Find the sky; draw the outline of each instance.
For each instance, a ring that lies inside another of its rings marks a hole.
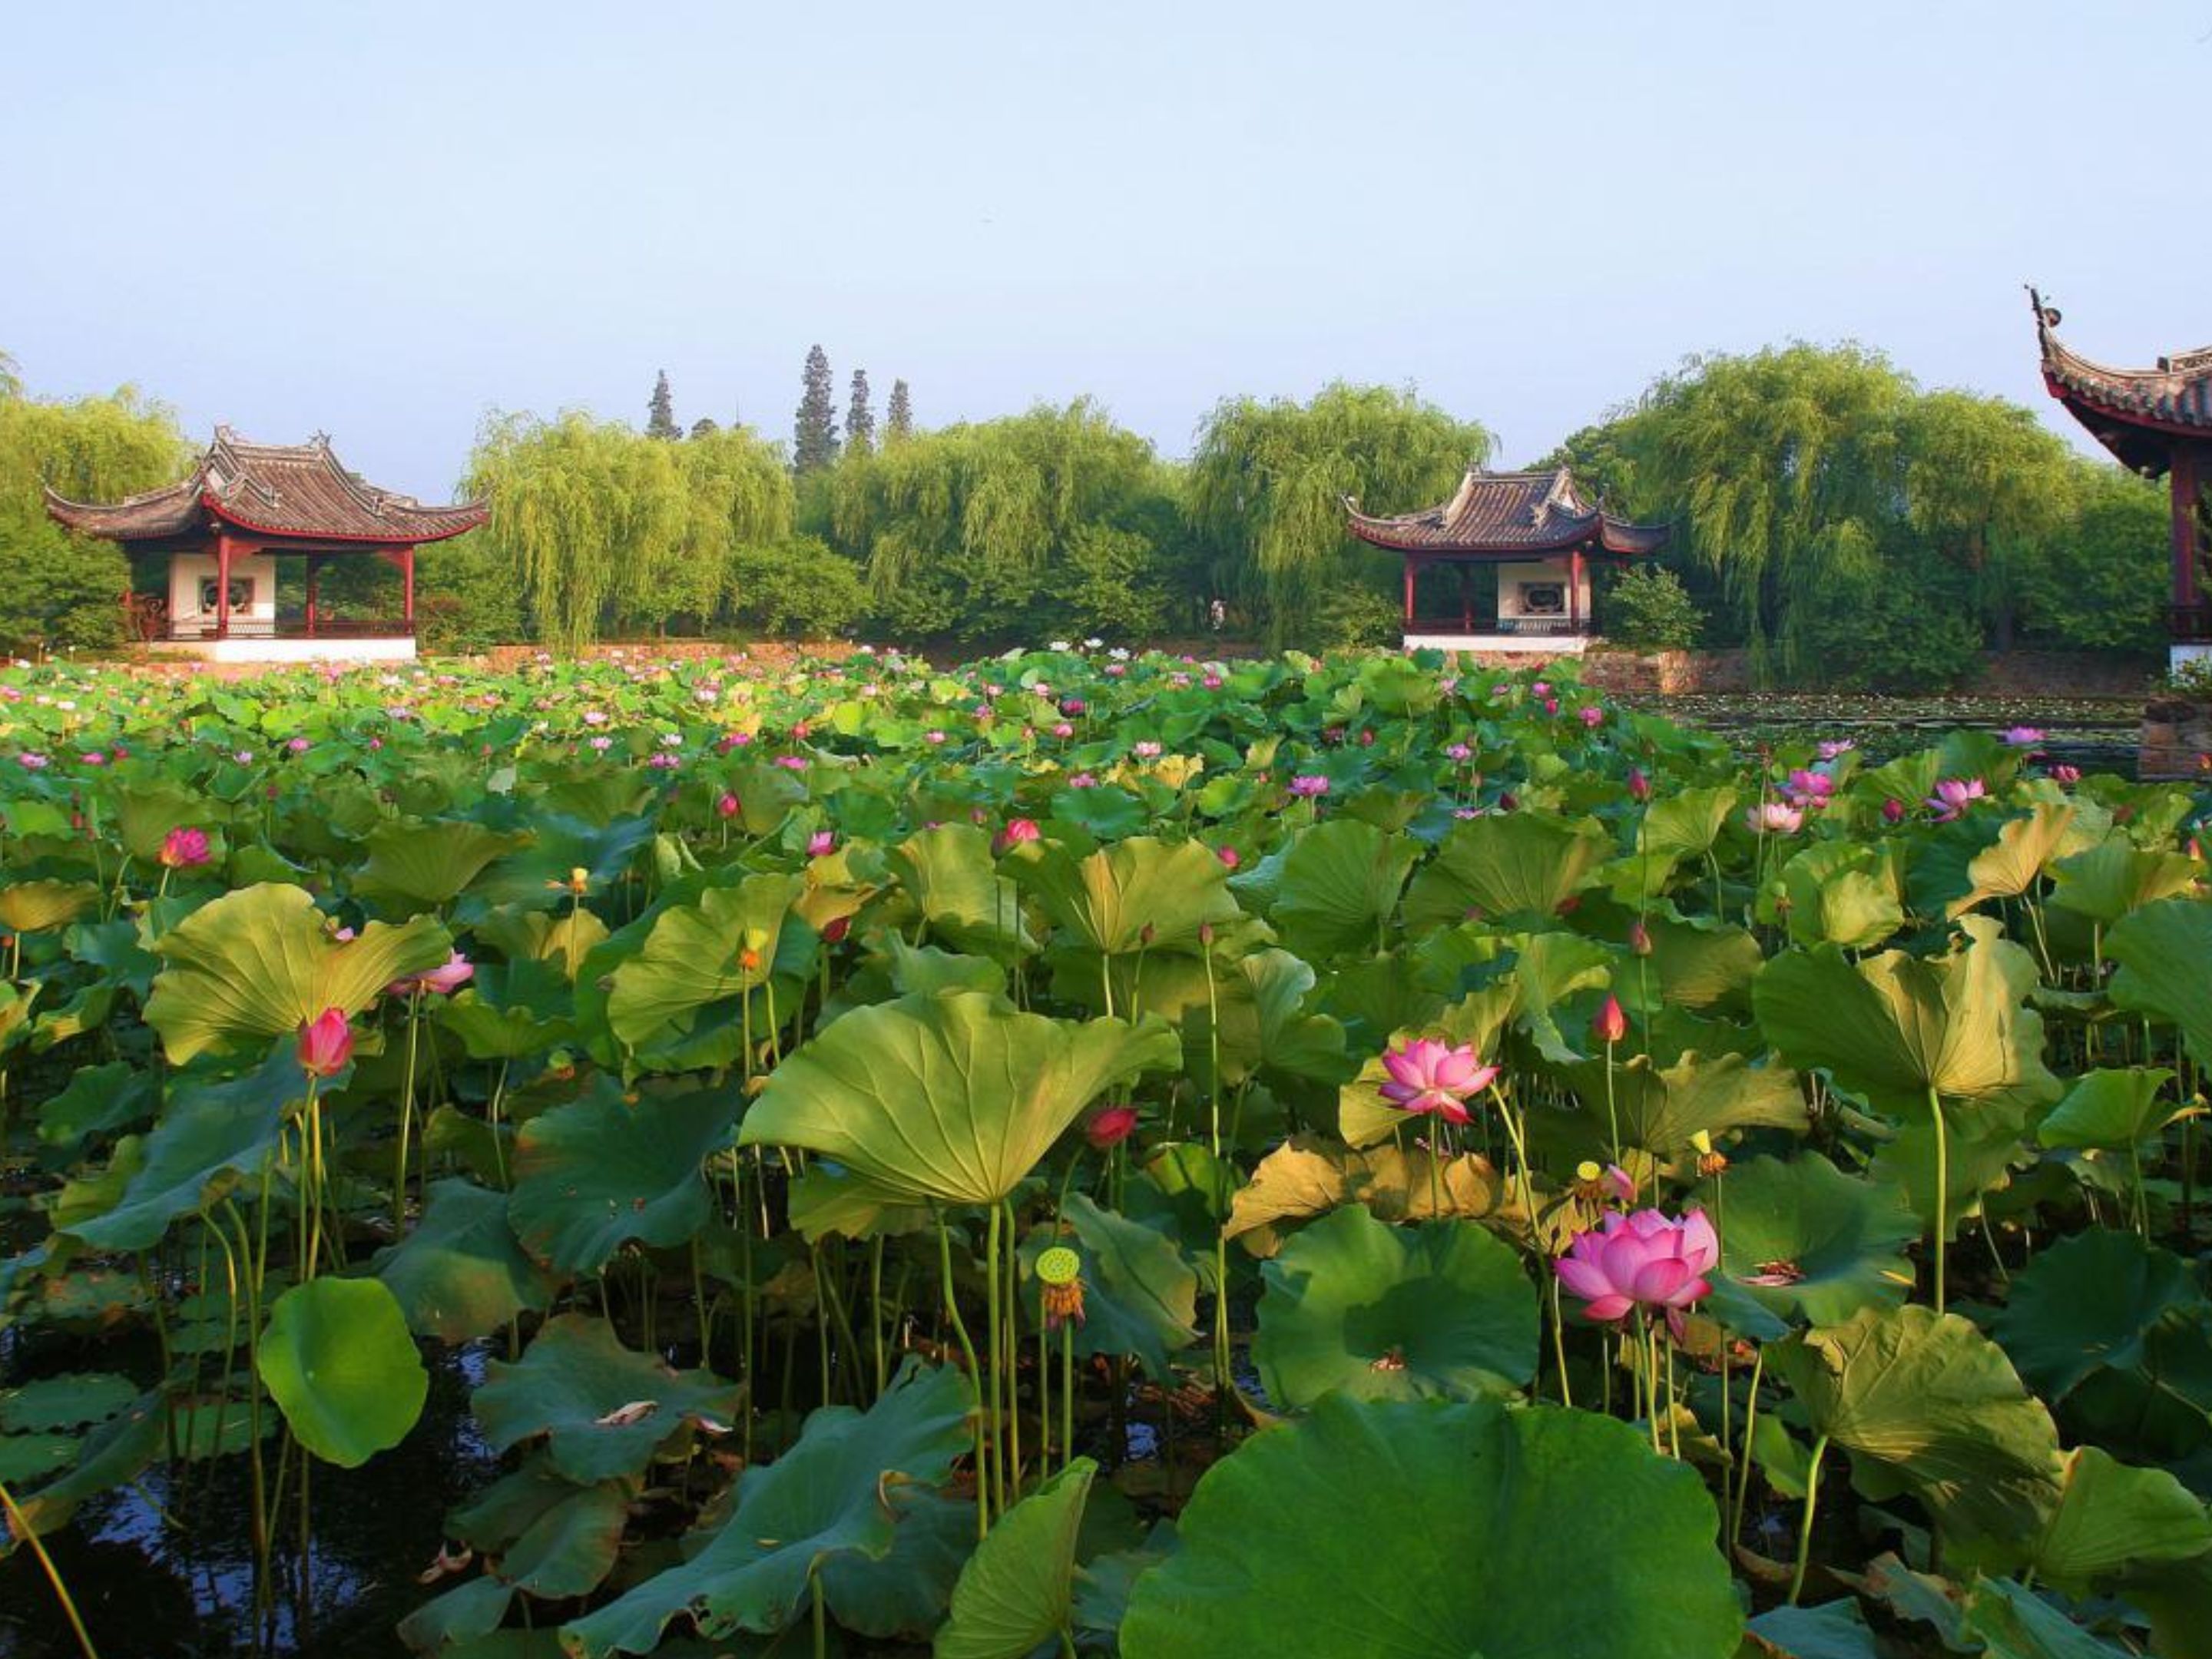
[[[2212,342],[2212,234],[2197,114],[2212,65],[2212,0],[1859,0],[1852,4],[1410,0],[900,4],[684,0],[326,0],[319,4],[9,0],[0,5],[0,342],[36,395],[75,398],[130,383],[172,406],[195,437],[222,421],[260,442],[330,432],[347,464],[380,484],[448,500],[488,411],[577,409],[641,423],[656,370],[669,373],[679,420],[742,418],[787,441],[807,347],[823,345],[839,384],[865,368],[878,408],[903,377],[925,427],[1090,395],[1175,457],[1223,396],[1306,397],[1333,379],[1401,386],[1499,434],[1499,464],[1529,461],[1694,354],[1848,338],[1881,349],[1922,381],[2011,397],[2086,445],[2039,385],[2023,282],[2040,283],[2077,350],[2123,367]]]

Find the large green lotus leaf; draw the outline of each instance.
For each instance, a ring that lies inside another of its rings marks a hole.
[[[1089,1457],[1077,1457],[1001,1516],[962,1570],[951,1598],[950,1620],[935,1634],[933,1659],[1024,1659],[1042,1644],[1070,1629],[1076,1551],[1085,1503],[1097,1466]]]
[[[1707,1058],[1692,1052],[1664,1068],[1655,1068],[1643,1054],[1616,1062],[1613,1067],[1613,1113],[1617,1115],[1623,1145],[1640,1147],[1665,1160],[1683,1152],[1699,1133],[1716,1138],[1739,1128],[1771,1127],[1802,1136],[1811,1126],[1797,1074],[1781,1066],[1750,1063],[1736,1054]],[[1564,1122],[1551,1115],[1534,1115],[1533,1127],[1541,1133],[1571,1131],[1576,1147],[1588,1156],[1610,1139],[1606,1061],[1599,1058],[1567,1068],[1566,1075],[1583,1109],[1580,1117]]]
[[[1287,951],[1266,948],[1239,956],[1232,963],[1212,962],[1210,997],[1207,960],[1197,956],[1161,955],[1146,957],[1141,975],[1133,976],[1134,1012],[1156,1012],[1179,1027],[1189,1077],[1202,1093],[1212,1094],[1217,1051],[1224,1093],[1260,1073],[1290,1084],[1335,1084],[1349,1070],[1343,1026],[1334,1018],[1307,1008],[1318,979],[1312,967]]]
[[[1747,1009],[1751,988],[1765,958],[1757,938],[1745,928],[1701,916],[1686,919],[1654,914],[1645,922],[1651,947],[1648,980],[1641,970],[1624,968],[1615,975],[1620,1000],[1647,1015],[1657,1015],[1660,1004],[1688,1010]]]
[[[2059,861],[2054,868],[2051,905],[2109,926],[2143,906],[2187,893],[2202,871],[2197,860],[2179,853],[2138,849],[2122,834]]]
[[[1832,841],[1817,842],[1795,854],[1784,867],[1780,876],[1789,903],[1787,923],[1790,939],[1802,945],[1828,944],[1852,950],[1868,949],[1891,937],[1904,922],[1904,905],[1878,848],[1863,843]]]
[[[2010,1182],[2014,1166],[2029,1157],[2024,1144],[2028,1114],[2015,1102],[1999,1100],[1969,1114],[1950,1115],[1942,1140],[1943,1206],[1941,1213],[1949,1237],[1955,1238],[1966,1221],[1983,1212],[1986,1196]],[[1868,1172],[1871,1180],[1897,1188],[1932,1237],[1937,1220],[1938,1139],[1934,1118],[1925,1115],[1905,1124],[1878,1150]]]
[[[501,1579],[538,1597],[552,1599],[587,1595],[603,1582],[617,1560],[634,1492],[630,1483],[612,1479],[582,1486],[542,1473],[536,1474],[534,1496],[544,1500],[515,1532],[500,1544],[495,1570]],[[466,1537],[463,1511],[454,1516],[456,1534]],[[528,1477],[539,1467],[532,1464],[507,1480]]]
[[[1048,842],[1031,842],[1018,850],[1013,861],[1024,888],[1035,894],[1061,935],[1109,957],[1144,949],[1189,951],[1199,947],[1200,927],[1225,926],[1243,915],[1227,884],[1227,872],[1213,852],[1196,842],[1166,842],[1146,836],[1122,841],[1079,859]]]
[[[2123,1578],[2127,1601],[2148,1614],[2152,1627],[2148,1650],[2161,1659],[2212,1659],[2212,1621],[2205,1618],[2205,1609],[2212,1607],[2212,1553],[2179,1562],[2136,1567]]]
[[[76,1459],[80,1439],[76,1434],[46,1431],[0,1433],[0,1481],[11,1488],[23,1488],[70,1467]]]
[[[1382,941],[1419,848],[1412,839],[1346,817],[1310,826],[1297,834],[1282,864],[1279,890],[1267,915],[1288,949],[1310,961],[1324,961],[1345,954],[1370,954]]]
[[[837,1161],[891,1195],[915,1201],[995,1203],[1011,1193],[1091,1100],[1111,1085],[1144,1070],[1172,1067],[1181,1051],[1174,1033],[1156,1019],[1134,1027],[1108,1018],[1078,1024],[1015,1011],[987,993],[957,992],[896,1000],[848,1013],[784,1060],[746,1115],[740,1144],[799,1146]]]
[[[72,922],[100,900],[100,889],[90,884],[35,879],[0,887],[0,926],[14,933],[36,932]]]
[[[831,1234],[855,1239],[896,1236],[930,1230],[935,1223],[931,1210],[824,1160],[816,1160],[790,1181],[786,1206],[790,1224],[810,1245]]]
[[[147,864],[157,860],[167,836],[174,829],[196,827],[213,831],[228,814],[226,808],[166,779],[127,784],[116,796],[118,835],[130,857]]]
[[[401,1640],[416,1651],[454,1659],[464,1654],[477,1659],[487,1644],[507,1633],[498,1631],[514,1598],[514,1587],[488,1571],[465,1581],[416,1608],[397,1627]]]
[[[1559,1025],[1560,1006],[1577,993],[1608,987],[1618,969],[1614,954],[1601,944],[1567,932],[1545,932],[1515,936],[1511,980],[1516,989],[1516,1024],[1546,1059],[1557,1065],[1571,1065],[1583,1058],[1580,1050]]]
[[[1946,913],[1954,918],[1990,899],[2014,898],[2031,891],[2065,848],[2076,809],[2070,804],[2045,803],[2035,805],[2027,815],[2009,820],[2002,826],[1996,842],[1974,856],[1967,866],[1968,891],[1950,902]]]
[[[2132,1231],[2094,1228],[2060,1240],[2040,1251],[2014,1277],[2009,1299],[1991,1324],[1992,1333],[2027,1380],[2047,1399],[2057,1402],[2098,1370],[2136,1368],[2144,1362],[2148,1333],[2168,1316],[2204,1303],[2190,1266],[2179,1255],[2148,1243]]]
[[[954,1460],[968,1449],[974,1395],[964,1376],[951,1368],[931,1369],[909,1356],[885,1393],[864,1413],[845,1407],[823,1407],[809,1416],[797,1444],[766,1467],[750,1468],[740,1479],[734,1510],[690,1559],[635,1585],[617,1599],[564,1628],[564,1642],[576,1659],[598,1659],[614,1652],[651,1654],[668,1621],[688,1612],[709,1642],[743,1629],[765,1634],[784,1628],[798,1608],[817,1568],[843,1554],[881,1559],[893,1549],[898,1521],[886,1494],[902,1485],[936,1486],[949,1476]]]
[[[2060,1103],[2037,1127],[2036,1139],[2045,1146],[2125,1151],[2139,1145],[2179,1118],[2197,1115],[2201,1109],[2175,1103],[2163,1095],[2175,1074],[2168,1069],[2137,1067],[2124,1069],[2098,1068],[2080,1075]]]
[[[1473,1155],[1443,1159],[1426,1149],[1404,1150],[1392,1144],[1358,1150],[1316,1136],[1295,1136],[1261,1158],[1247,1183],[1236,1189],[1224,1231],[1229,1237],[1241,1237],[1255,1255],[1273,1255],[1281,1247],[1277,1234],[1280,1224],[1301,1222],[1349,1205],[1362,1206],[1383,1222],[1426,1221],[1443,1218],[1480,1218],[1498,1212],[1505,1196],[1504,1182],[1487,1161]]]
[[[591,893],[596,895],[621,882],[655,831],[652,817],[624,817],[596,824],[550,809],[550,797],[528,816],[531,844],[500,858],[472,881],[465,908],[469,913],[512,905],[525,909],[569,908],[568,877],[577,867],[586,871]]]
[[[754,874],[732,888],[709,888],[694,903],[671,907],[655,920],[640,952],[616,969],[607,1006],[609,1024],[616,1036],[629,1048],[641,1047],[672,1024],[709,1004],[750,992],[768,980],[776,963],[783,927],[805,883],[794,874]]]
[[[1564,901],[1580,890],[1607,854],[1610,842],[1600,825],[1588,820],[1568,823],[1523,811],[1458,822],[1434,858],[1414,878],[1403,906],[1403,926],[1411,936],[1474,918],[1494,924],[1509,918],[1548,922]]]
[[[1993,919],[1971,915],[1959,923],[1967,941],[1942,957],[1922,960],[1895,951],[1854,963],[1832,945],[1788,951],[1770,961],[1753,988],[1759,1026],[1778,1052],[1797,1067],[1826,1067],[1844,1089],[1864,1095],[1877,1106],[1912,1117],[1926,1114],[1930,1088],[1950,1102],[2038,1105],[2056,1098],[2060,1086],[2041,1061],[2042,1022],[2024,1003],[2038,978],[2031,953],[2004,939]]]
[[[1332,1391],[1364,1400],[1508,1395],[1529,1382],[1538,1358],[1539,1298],[1516,1252],[1479,1224],[1447,1220],[1394,1229],[1357,1204],[1339,1210],[1299,1231],[1266,1267],[1253,1353],[1271,1402],[1278,1409],[1303,1409]]]
[[[1713,848],[1730,820],[1740,795],[1732,785],[1671,789],[1665,796],[1651,802],[1639,823],[1637,842],[1639,852],[1677,858],[1703,858]]]
[[[500,911],[477,924],[477,939],[507,953],[512,962],[539,962],[554,967],[573,985],[587,956],[611,936],[606,925],[591,910],[570,908],[556,915],[514,909]]]
[[[2166,1470],[2129,1467],[2094,1446],[2083,1446],[2066,1455],[2060,1496],[2029,1562],[2039,1577],[2077,1593],[2086,1593],[2094,1581],[2106,1578],[2139,1564],[2186,1560],[2212,1550],[2212,1522],[2203,1502]]]
[[[512,1164],[516,1184],[507,1200],[509,1218],[526,1250],[553,1269],[566,1273],[596,1273],[630,1239],[664,1248],[684,1243],[707,1218],[711,1206],[702,1169],[705,1158],[730,1144],[740,1106],[733,1085],[676,1095],[646,1093],[633,1100],[601,1095],[580,1099],[535,1116],[518,1133]]]
[[[304,1097],[307,1083],[290,1042],[279,1043],[257,1071],[222,1083],[178,1082],[155,1128],[146,1138],[137,1168],[109,1210],[69,1219],[64,1231],[99,1250],[141,1250],[156,1243],[173,1218],[198,1211],[219,1190],[239,1176],[258,1173],[273,1152],[288,1109]]]
[[[1848,1176],[1820,1154],[1808,1151],[1786,1162],[1765,1157],[1739,1164],[1700,1188],[1700,1202],[1719,1227],[1723,1279],[1715,1288],[1747,1297],[1784,1319],[1819,1326],[1842,1323],[1864,1308],[1893,1306],[1904,1300],[1915,1279],[1904,1249],[1921,1236],[1921,1224],[1894,1189]],[[1753,1278],[1784,1282],[1752,1285]]]
[[[897,1638],[921,1642],[943,1624],[959,1572],[977,1547],[977,1524],[974,1504],[909,1487],[892,1486],[885,1494],[896,1516],[890,1552],[878,1559],[854,1551],[829,1556],[822,1564],[820,1576],[830,1613],[842,1629],[883,1640]]]
[[[152,1116],[158,1107],[158,1079],[125,1060],[78,1068],[64,1091],[43,1102],[38,1109],[38,1138],[43,1145],[76,1153],[92,1135],[107,1136],[137,1125]]]
[[[482,1337],[507,1324],[523,1311],[544,1311],[554,1289],[549,1277],[522,1249],[509,1220],[507,1194],[453,1177],[432,1183],[422,1217],[400,1243],[378,1252],[373,1270],[394,1293],[413,1332],[457,1345]]]
[[[1747,1626],[1747,1643],[1739,1659],[1883,1659],[1883,1653],[1856,1601],[1846,1598],[1814,1607],[1780,1606],[1753,1618]]]
[[[1685,1659],[1730,1659],[1743,1625],[1727,1565],[1713,1543],[1717,1523],[1711,1496],[1690,1466],[1657,1456],[1635,1428],[1594,1413],[1547,1407],[1513,1412],[1493,1401],[1358,1401],[1340,1395],[1327,1397],[1307,1419],[1258,1434],[1206,1472],[1180,1520],[1180,1549],[1136,1579],[1119,1638],[1125,1659],[1221,1659],[1229,1655],[1359,1655],[1364,1659],[1614,1659],[1628,1652]]]
[[[1959,1629],[1963,1639],[1978,1642],[1978,1650],[1990,1659],[2129,1659],[2130,1650],[2106,1643],[2074,1623],[2062,1611],[2014,1580],[1985,1579],[1978,1582],[1966,1600]]]
[[[580,1485],[643,1474],[656,1450],[702,1419],[726,1425],[736,1411],[743,1389],[703,1370],[677,1371],[653,1357],[626,1347],[602,1319],[569,1313],[546,1322],[517,1363],[489,1362],[485,1381],[472,1395],[471,1408],[492,1450],[501,1451],[539,1434],[547,1435],[550,1462],[562,1474]]]
[[[333,1006],[350,1017],[370,1006],[390,982],[445,965],[452,953],[452,939],[434,919],[424,915],[398,926],[371,922],[351,941],[339,942],[310,894],[295,886],[264,883],[225,895],[198,909],[160,939],[154,948],[166,961],[145,1009],[145,1020],[161,1034],[170,1062],[180,1065],[207,1048],[293,1034]]]
[[[2212,1066],[2212,997],[2205,990],[2205,964],[2212,960],[2212,903],[2170,897],[2142,907],[2115,924],[2105,938],[2106,954],[2119,965],[2108,990],[2114,1005],[2179,1027],[2191,1055],[2200,1066]]]
[[[45,1377],[0,1393],[0,1430],[12,1435],[77,1428],[112,1419],[131,1407],[139,1396],[137,1385],[127,1377],[113,1373],[69,1373]]]
[[[957,950],[1006,963],[1034,947],[1023,918],[1019,895],[1012,879],[998,872],[988,835],[971,823],[945,823],[920,832],[888,852],[889,865],[933,930]]]
[[[565,970],[552,962],[525,957],[503,963],[478,963],[469,984],[455,995],[439,1000],[433,1017],[458,1036],[471,1059],[507,1060],[537,1054],[575,1040],[572,993]],[[534,913],[527,920],[543,924],[548,919]]]
[[[15,1494],[29,1531],[44,1538],[66,1525],[83,1502],[131,1481],[167,1450],[171,1410],[169,1401],[158,1391],[139,1396],[126,1408],[87,1431],[78,1442],[75,1464],[31,1495]],[[10,1528],[0,1538],[0,1554],[21,1529]]]
[[[1842,1324],[1811,1331],[1769,1350],[1769,1364],[1790,1383],[1814,1431],[1851,1455],[1856,1485],[1887,1495],[1900,1482],[1932,1512],[1949,1546],[1987,1559],[2019,1559],[2040,1530],[2055,1496],[2059,1464],[2057,1430],[2044,1406],[2026,1390],[2004,1352],[1963,1318],[1917,1304],[1892,1309],[1867,1308]]]
[[[428,1376],[398,1304],[389,1289],[374,1279],[324,1279],[294,1287],[276,1298],[258,1350],[258,1375],[302,1447],[325,1461],[349,1469],[399,1443],[418,1420],[428,1394]]]
[[[1072,1227],[1083,1259],[1087,1313],[1076,1334],[1076,1351],[1084,1356],[1135,1354],[1149,1376],[1164,1385],[1173,1384],[1172,1356],[1194,1340],[1199,1274],[1174,1240],[1155,1228],[1097,1205],[1081,1193],[1071,1193],[1065,1200],[1061,1218]]]
[[[465,819],[388,821],[368,836],[368,859],[353,878],[354,892],[390,913],[404,916],[443,906],[459,896],[489,864],[529,843],[527,834],[506,834]]]

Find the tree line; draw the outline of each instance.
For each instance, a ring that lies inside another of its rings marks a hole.
[[[1395,640],[1399,610],[1397,561],[1344,534],[1344,498],[1379,514],[1418,509],[1449,497],[1466,465],[1496,459],[1491,431],[1402,389],[1335,383],[1305,401],[1225,398],[1201,421],[1188,459],[1171,461],[1086,397],[994,419],[920,428],[906,381],[896,380],[879,432],[865,369],[851,374],[842,413],[828,357],[810,350],[787,445],[739,422],[679,423],[667,374],[657,376],[642,428],[579,411],[488,416],[460,485],[492,507],[484,531],[422,551],[419,605],[434,647],[532,639],[567,650],[611,635],[866,635],[969,648],[1075,635],[1139,641],[1202,633],[1218,599],[1234,632],[1265,643],[1321,647]],[[2165,520],[2161,491],[2113,465],[2078,454],[2021,405],[1962,391],[1924,388],[1881,354],[1856,345],[1792,345],[1691,360],[1534,464],[1567,464],[1611,511],[1673,529],[1662,558],[1600,592],[1600,625],[1624,644],[1747,646],[1765,679],[1907,690],[1956,683],[1993,647],[2152,653],[2160,645]],[[67,404],[36,398],[0,361],[0,538],[24,575],[0,605],[0,640],[110,643],[123,561],[46,523],[39,482],[82,498],[111,498],[178,477],[193,453],[170,412],[131,391]]]

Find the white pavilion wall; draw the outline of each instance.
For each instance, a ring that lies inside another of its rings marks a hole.
[[[169,611],[173,623],[192,629],[215,626],[217,608],[211,604],[202,609],[203,587],[217,580],[218,562],[213,555],[190,554],[173,556],[170,573]],[[231,615],[232,632],[274,633],[276,614],[276,567],[272,558],[250,556],[232,560],[231,574],[233,584],[250,583],[251,602],[242,609],[234,605]]]
[[[1534,616],[1565,617],[1578,614],[1586,623],[1591,614],[1592,592],[1589,573],[1586,568],[1579,586],[1578,599],[1570,590],[1570,568],[1567,557],[1539,561],[1500,563],[1497,568],[1498,587],[1498,614],[1501,620],[1516,620]],[[1559,586],[1565,603],[1558,611],[1532,611],[1525,607],[1522,584],[1552,584]]]

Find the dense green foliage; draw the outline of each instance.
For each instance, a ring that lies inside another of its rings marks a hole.
[[[885,440],[887,443],[901,441],[913,435],[914,425],[910,389],[903,378],[894,380],[888,403],[885,428]]]
[[[2203,1255],[2210,790],[2073,773],[2021,732],[1957,731],[1885,763],[1808,736],[1750,757],[1577,684],[1399,652],[1235,661],[1060,647],[945,667],[886,652],[765,666],[744,658],[275,673],[247,684],[69,665],[0,672],[0,1143],[11,1200],[0,1261],[0,1488],[64,1574],[104,1553],[113,1591],[82,1600],[106,1652],[141,1652],[149,1604],[181,1651],[236,1651],[296,1583],[324,1602],[393,1587],[405,1642],[445,1659],[768,1651],[1198,1659],[1228,1654],[1992,1656],[2058,1659],[2212,1654],[2212,1292]],[[24,1550],[0,1564],[12,1640],[50,1652],[52,1589]],[[399,1538],[398,1566],[353,1520],[373,1505]]]
[[[870,388],[865,369],[855,369],[851,378],[845,428],[845,442],[848,453],[865,455],[874,448],[875,418],[870,402]]]
[[[1675,573],[1662,564],[1626,568],[1607,588],[1605,598],[1606,635],[1609,641],[1633,648],[1656,650],[1685,649],[1697,643],[1705,617]]]

